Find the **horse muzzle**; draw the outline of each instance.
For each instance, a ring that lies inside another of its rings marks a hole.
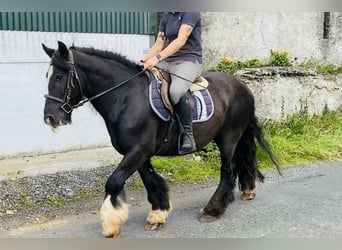
[[[45,115],[44,116],[44,121],[46,125],[50,126],[50,127],[53,132],[57,132],[59,127],[72,123],[71,122],[70,120],[65,118],[66,119],[59,119],[59,120],[55,118],[52,114],[47,114]]]

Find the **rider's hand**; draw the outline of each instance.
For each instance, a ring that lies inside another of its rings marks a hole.
[[[145,61],[142,59],[138,61],[137,64],[142,67],[143,67]]]
[[[148,69],[149,70],[151,69],[159,63],[159,61],[156,57],[152,57],[150,58],[145,61],[143,61],[141,66],[143,66],[144,70]]]

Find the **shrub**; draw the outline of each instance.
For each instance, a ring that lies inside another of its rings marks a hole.
[[[246,67],[254,68],[258,67],[262,67],[262,65],[259,59],[254,59],[256,58],[249,60],[245,63]]]
[[[269,63],[272,66],[290,66],[292,65],[290,61],[291,58],[288,52],[286,51],[276,51],[270,50],[271,54],[270,56]]]
[[[230,73],[232,74],[236,72],[237,70],[242,68],[246,66],[245,65],[244,63],[240,61],[236,61],[232,59],[227,57],[223,57],[217,66],[217,70],[221,72]]]

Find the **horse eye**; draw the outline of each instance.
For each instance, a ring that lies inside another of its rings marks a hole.
[[[56,81],[60,81],[62,79],[63,75],[61,74],[56,74],[55,77]]]

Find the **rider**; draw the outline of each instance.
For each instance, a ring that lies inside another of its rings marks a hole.
[[[188,98],[186,94],[194,80],[200,75],[202,66],[201,24],[201,14],[198,12],[165,12],[160,22],[158,35],[154,44],[144,58],[140,61],[140,65],[145,69],[150,69],[155,66],[164,70],[170,72],[172,83],[170,87],[170,98],[175,110],[183,127],[184,132],[182,138],[181,152],[185,154],[196,150],[196,146],[193,135],[192,122],[192,109]]]

